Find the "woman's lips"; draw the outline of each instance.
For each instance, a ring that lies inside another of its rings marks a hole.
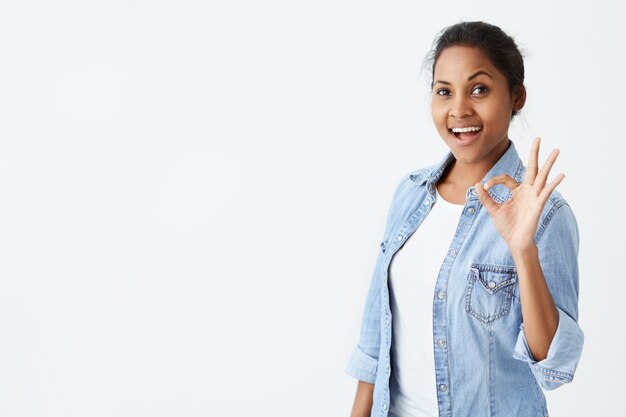
[[[452,132],[452,129],[449,130],[453,138],[455,143],[460,146],[466,146],[471,144],[475,142],[479,138],[483,131],[483,128],[475,132],[466,132],[456,133]]]

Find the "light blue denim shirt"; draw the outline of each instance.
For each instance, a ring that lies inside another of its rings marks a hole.
[[[578,262],[579,234],[576,219],[570,206],[557,190],[553,191],[542,212],[534,240],[537,246],[542,269],[559,314],[558,326],[546,358],[540,361],[534,359],[527,343],[522,322],[519,283],[516,267],[509,250],[472,186],[467,189],[466,201],[453,238],[436,280],[433,296],[433,335],[422,335],[431,338],[435,361],[436,379],[433,383],[437,393],[439,416],[454,417],[548,417],[545,395],[541,389],[550,390],[572,381],[583,348],[584,334],[578,324]],[[360,330],[359,341],[348,362],[346,372],[357,379],[375,384],[371,416],[386,416],[389,406],[390,350],[392,339],[392,321],[388,285],[389,265],[394,255],[420,225],[436,202],[435,185],[454,156],[450,151],[438,164],[413,171],[404,176],[395,191],[387,217],[386,225],[367,295]],[[483,179],[482,184],[494,176],[505,173],[522,182],[526,168],[518,156],[514,143],[510,141],[509,147]],[[496,202],[503,203],[511,197],[510,189],[498,183],[488,191]]]

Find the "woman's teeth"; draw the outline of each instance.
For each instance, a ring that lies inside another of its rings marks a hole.
[[[451,129],[453,133],[458,133],[469,132],[478,131],[482,129],[482,127],[466,127],[464,128],[455,128]]]
[[[472,138],[477,135],[480,130],[482,130],[482,126],[471,126],[473,127],[456,128],[450,129],[453,135],[457,138],[463,140],[468,140]]]

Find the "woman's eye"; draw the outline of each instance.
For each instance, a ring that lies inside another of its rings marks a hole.
[[[442,96],[449,95],[449,90],[445,89],[441,89],[436,92],[437,94]]]
[[[483,93],[487,91],[487,88],[483,86],[478,86],[472,91],[476,92],[474,91],[481,90],[482,88],[483,92]],[[480,92],[479,93],[480,95]]]

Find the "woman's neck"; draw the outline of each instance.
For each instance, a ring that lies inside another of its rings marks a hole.
[[[475,163],[467,163],[454,159],[446,168],[439,181],[439,183],[448,185],[458,190],[462,190],[466,191],[469,187],[474,185],[482,180],[495,164],[499,160],[509,147],[509,140],[508,138],[496,147],[487,158]]]

